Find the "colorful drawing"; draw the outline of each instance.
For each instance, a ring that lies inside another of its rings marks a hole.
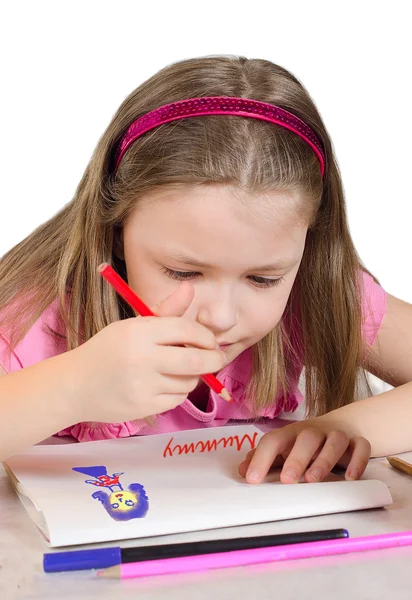
[[[91,466],[87,467],[75,467],[71,470],[93,477],[93,479],[88,479],[84,482],[98,487],[109,489],[110,493],[100,490],[93,493],[92,497],[100,501],[103,505],[109,515],[114,519],[120,521],[129,520],[135,518],[141,518],[145,516],[149,507],[148,499],[144,487],[138,483],[132,483],[128,486],[128,490],[124,490],[119,480],[120,476],[124,474],[123,472],[115,473],[108,475],[107,470],[105,466]]]

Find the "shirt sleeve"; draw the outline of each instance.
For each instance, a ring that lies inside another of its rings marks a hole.
[[[8,374],[18,370],[22,368],[22,364],[17,354],[9,349],[10,347],[9,341],[6,336],[0,333],[0,365],[4,370]]]
[[[12,373],[21,369],[32,365],[66,351],[66,343],[64,339],[51,335],[48,328],[50,327],[54,330],[60,332],[61,326],[56,311],[55,303],[47,308],[40,317],[33,325],[21,341],[10,352],[10,341],[7,331],[0,331],[0,364],[7,373]]]
[[[366,272],[362,270],[362,329],[364,338],[367,343],[372,346],[376,338],[384,316],[387,310],[387,292]]]

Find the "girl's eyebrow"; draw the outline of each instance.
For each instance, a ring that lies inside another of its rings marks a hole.
[[[249,268],[248,271],[268,272],[273,271],[288,269],[295,265],[299,259],[295,258],[291,259],[285,259],[277,261],[277,262],[259,266]],[[168,258],[175,260],[186,265],[204,269],[211,269],[215,268],[214,266],[203,262],[196,259],[185,254],[178,252],[172,253],[167,253]]]

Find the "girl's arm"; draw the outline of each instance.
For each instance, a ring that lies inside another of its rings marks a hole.
[[[370,441],[372,448],[372,456],[380,456],[412,450],[412,305],[388,294],[387,299],[387,309],[372,348],[372,353],[376,362],[381,365],[387,374],[385,381],[396,388],[364,400],[359,401],[323,416],[320,420],[327,420],[340,421],[346,428],[350,428],[358,435],[365,437]],[[378,371],[375,375],[381,377]]]
[[[0,462],[28,447],[45,439],[76,422],[74,409],[78,395],[75,389],[75,380],[71,363],[71,353],[67,352],[11,374],[7,374],[0,368]]]
[[[280,480],[286,483],[296,482],[303,474],[308,482],[322,480],[337,463],[347,466],[346,475],[347,479],[358,479],[364,471],[370,456],[383,456],[412,450],[412,305],[388,294],[387,310],[371,350],[375,360],[388,375],[384,380],[396,388],[373,397],[361,400],[330,412],[320,417],[288,425],[263,436],[256,449],[250,453],[240,468],[240,472],[250,483],[261,483],[272,465],[280,465],[284,462]]]
[[[364,399],[330,412],[305,424],[311,423],[327,430],[336,429],[343,429],[350,437],[361,436],[369,440],[371,447],[371,455],[375,457],[388,455],[412,450],[412,381],[394,389],[372,397]]]
[[[293,423],[265,434],[261,439],[256,449],[251,451],[239,468],[239,472],[251,483],[261,483],[272,465],[282,467],[280,478],[283,483],[296,483],[303,475],[307,482],[322,481],[337,464],[346,468],[346,479],[358,479],[363,473],[370,457],[383,456],[412,450],[412,381],[397,388],[332,411],[320,417]]]
[[[116,423],[140,419],[171,410],[185,401],[188,395],[197,385],[200,374],[218,372],[226,363],[226,355],[216,347],[216,338],[211,331],[199,323],[169,314],[183,315],[193,300],[194,288],[187,282],[161,303],[157,311],[163,318],[130,318],[111,323],[84,343],[72,350],[0,378],[0,461],[40,441],[73,424],[86,421]]]

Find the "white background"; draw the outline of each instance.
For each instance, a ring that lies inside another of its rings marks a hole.
[[[152,2],[118,0],[20,1],[4,2],[0,1],[0,50],[1,62],[0,125],[1,137],[0,172],[1,176],[0,255],[53,215],[71,199],[96,144],[120,103],[133,89],[165,65],[184,58],[214,54],[237,54],[268,59],[289,69],[303,82],[316,102],[333,140],[344,181],[351,232],[361,258],[387,291],[412,303],[412,279],[410,266],[412,197],[410,184],[412,127],[411,76],[412,48],[408,1],[284,1],[258,2],[225,0]]]

